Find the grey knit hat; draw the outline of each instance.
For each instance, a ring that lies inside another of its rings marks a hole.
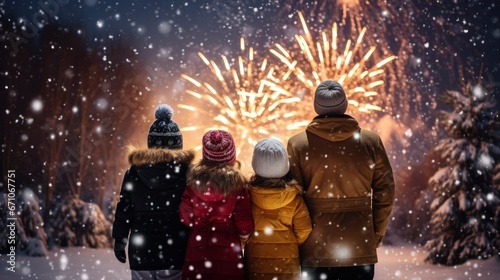
[[[289,161],[286,149],[281,142],[275,139],[269,138],[265,138],[267,139],[260,140],[255,146],[252,159],[252,166],[254,171],[256,175],[266,178],[280,178],[284,176],[288,173],[289,169]]]
[[[332,80],[326,80],[319,84],[315,92],[314,99],[314,109],[318,115],[336,115],[345,114],[348,104],[345,92],[341,85],[337,82]]]
[[[173,115],[173,109],[169,105],[163,104],[157,107],[155,111],[155,115],[156,119],[151,126],[149,130],[148,139],[148,148],[156,148],[179,149],[183,149],[183,140],[182,135],[178,126],[175,122],[171,119]]]

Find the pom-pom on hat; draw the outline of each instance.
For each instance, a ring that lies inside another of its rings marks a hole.
[[[202,143],[203,146],[202,149],[203,160],[211,163],[220,164],[225,164],[229,165],[233,164],[236,160],[236,151],[235,144],[233,138],[230,133],[222,130],[210,130],[203,136]]]
[[[163,104],[157,107],[155,111],[155,115],[156,119],[151,126],[149,130],[148,139],[148,148],[158,148],[179,149],[183,149],[183,140],[182,135],[178,126],[175,122],[171,119],[173,115],[173,109],[169,105]]]
[[[337,82],[332,80],[326,80],[319,84],[315,92],[314,99],[314,109],[318,115],[336,115],[345,114],[348,104],[345,92],[341,85]]]
[[[284,176],[288,173],[290,167],[287,152],[285,148],[281,142],[275,139],[269,138],[261,140],[255,145],[253,153],[252,162],[252,166],[255,174],[264,178],[280,178]]]

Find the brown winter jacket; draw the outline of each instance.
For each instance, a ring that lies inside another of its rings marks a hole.
[[[253,215],[255,226],[254,232],[249,239],[246,248],[246,262],[248,275],[247,279],[300,279],[300,267],[298,246],[306,240],[311,231],[311,222],[307,208],[301,196],[302,190],[296,181],[286,182],[281,179],[269,179],[258,182],[259,186],[251,186],[250,191],[253,208]]]
[[[373,264],[377,262],[376,248],[380,245],[385,234],[394,200],[395,190],[392,170],[381,140],[377,134],[360,128],[357,121],[348,115],[332,116],[318,116],[309,124],[305,131],[290,138],[287,148],[290,159],[292,174],[305,189],[304,199],[310,212],[314,230],[300,249],[302,266],[310,267],[334,267]]]

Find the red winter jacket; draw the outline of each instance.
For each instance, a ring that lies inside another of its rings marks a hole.
[[[192,167],[188,173],[187,187],[183,195],[179,213],[181,221],[192,228],[190,233],[182,275],[183,279],[199,279],[198,275],[204,279],[244,279],[244,264],[240,242],[240,236],[250,235],[254,228],[251,203],[246,187],[246,181],[240,170],[224,165],[206,165],[201,163]]]

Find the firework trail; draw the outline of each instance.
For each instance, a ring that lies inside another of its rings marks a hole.
[[[287,77],[289,73],[279,74],[274,67],[268,64],[267,58],[261,59],[251,46],[247,52],[244,38],[241,38],[240,44],[241,50],[246,55],[240,55],[234,60],[222,55],[220,64],[208,59],[203,53],[197,53],[210,71],[210,75],[204,80],[194,78],[186,74],[180,76],[188,82],[187,94],[194,98],[200,106],[184,104],[178,104],[178,107],[202,115],[196,119],[208,120],[210,123],[184,127],[182,131],[206,131],[212,129],[223,129],[228,131],[234,136],[238,151],[245,150],[245,154],[250,154],[256,142],[263,138],[273,137],[284,141],[281,134],[297,113],[288,109],[292,103],[300,102],[300,98],[287,91],[285,86],[281,86],[281,80]]]

